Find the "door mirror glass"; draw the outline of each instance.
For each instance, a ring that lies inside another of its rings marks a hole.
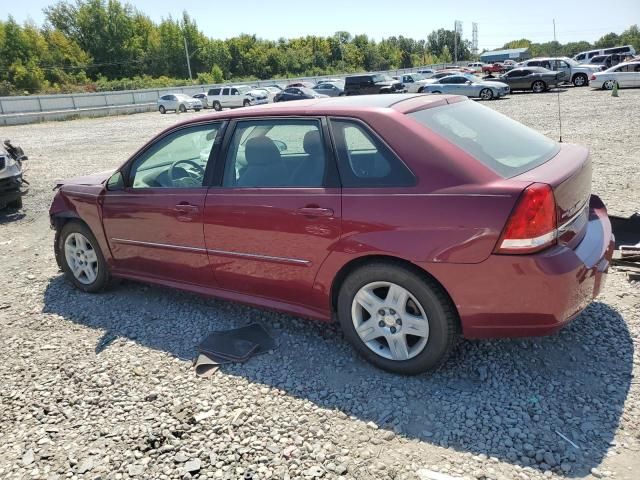
[[[467,80],[465,83],[468,85],[471,85],[472,83],[472,81],[471,80]]]
[[[109,178],[107,182],[107,191],[119,191],[124,189],[124,180],[121,172],[119,170]]]

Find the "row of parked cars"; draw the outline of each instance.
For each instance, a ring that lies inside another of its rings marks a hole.
[[[616,85],[621,88],[640,87],[640,58],[631,58],[626,54],[625,61],[603,70],[600,65],[582,64],[568,57],[552,57],[534,58],[518,63],[508,60],[500,64],[486,65],[479,62],[469,63],[466,67],[450,66],[436,70],[427,68],[394,77],[379,73],[352,75],[343,79],[337,78],[324,79],[316,84],[304,81],[292,83],[283,88],[276,84],[257,87],[243,85],[214,87],[192,97],[182,94],[168,94],[158,98],[158,110],[163,114],[170,110],[181,112],[211,108],[218,111],[227,108],[245,107],[270,103],[306,99],[370,94],[413,93],[455,94],[487,100],[500,98],[515,90],[531,91],[535,93],[541,93],[562,84],[571,83],[577,87],[590,85],[596,88],[611,89]],[[487,74],[481,79],[477,73]]]

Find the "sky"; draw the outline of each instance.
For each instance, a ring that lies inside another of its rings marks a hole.
[[[610,31],[619,33],[634,23],[640,24],[640,0],[583,1],[542,0],[520,2],[516,0],[443,0],[438,2],[423,0],[403,0],[398,2],[391,0],[325,0],[321,2],[292,1],[272,2],[253,0],[222,2],[187,0],[136,0],[128,2],[156,21],[172,16],[179,17],[185,9],[208,37],[224,39],[246,32],[267,39],[288,38],[309,35],[329,36],[342,30],[355,34],[364,33],[377,40],[394,35],[401,35],[417,39],[425,39],[430,32],[439,28],[453,29],[455,20],[463,21],[463,37],[472,40],[472,21],[478,24],[479,49],[497,49],[510,40],[527,38],[535,42],[553,41],[553,20],[555,19],[557,40],[563,43],[581,40],[594,41]],[[57,0],[0,0],[0,18],[6,19],[9,14],[20,22],[30,19],[41,25],[44,20],[43,9]]]

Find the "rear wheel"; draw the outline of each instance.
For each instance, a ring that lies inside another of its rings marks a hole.
[[[159,111],[161,114],[165,114],[166,112],[166,110],[164,106],[162,105],[159,106]]]
[[[435,94],[441,94],[441,92],[439,91],[433,91],[430,93]]]
[[[243,105],[245,107],[251,106],[250,105],[250,101],[248,100],[244,100]]]
[[[428,277],[424,277],[411,270],[392,263],[376,262],[360,268],[348,276],[340,288],[338,300],[338,317],[346,338],[365,359],[382,369],[401,374],[416,374],[435,369],[443,363],[455,343],[457,336],[457,316],[450,300],[439,285]]]
[[[423,93],[424,89],[424,87],[420,87],[417,92],[418,93]]]
[[[58,239],[58,250],[61,255],[63,270],[67,279],[79,289],[86,292],[97,292],[105,288],[109,281],[109,273],[103,255],[93,234],[82,222],[70,222],[63,227]]]
[[[20,197],[15,200],[11,202],[7,203],[7,205],[9,208],[16,209],[21,209],[23,206],[23,202],[22,197]]]
[[[581,73],[574,75],[572,82],[575,87],[580,87],[587,86],[588,84],[588,79],[586,74]]]
[[[198,112],[202,109],[200,108],[196,108],[194,109],[196,113],[197,112]]]
[[[534,82],[533,83],[531,88],[534,93],[541,93],[545,91],[547,87],[544,81],[539,80]]]
[[[216,111],[221,111],[222,109],[222,107],[219,101],[214,101],[212,105],[212,108]]]
[[[603,88],[607,90],[612,90],[614,87],[616,83],[615,80],[606,80],[603,84]]]
[[[484,100],[492,100],[494,95],[492,90],[489,88],[485,88],[481,90],[479,94],[480,98]]]

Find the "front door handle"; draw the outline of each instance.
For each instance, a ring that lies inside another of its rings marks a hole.
[[[196,213],[199,211],[199,207],[197,206],[186,203],[180,203],[175,206],[174,211],[185,214],[192,213]]]
[[[330,217],[334,215],[334,211],[332,209],[313,206],[307,206],[309,207],[304,207],[297,210],[298,214],[306,216],[325,217]]]

